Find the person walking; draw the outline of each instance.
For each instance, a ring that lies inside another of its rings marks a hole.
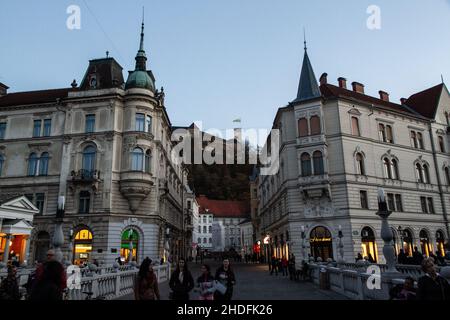
[[[61,277],[59,283],[59,288],[62,293],[67,286],[67,275],[61,263],[55,260],[55,250],[51,249],[47,251],[47,259],[45,263],[41,264],[38,265],[36,270],[35,277],[35,283],[37,283],[42,279],[45,268],[45,265],[49,262],[55,262],[60,265],[63,271],[64,272],[58,273]]]
[[[272,275],[275,270],[275,274],[278,275],[278,271],[277,260],[275,256],[272,256],[271,261],[271,268],[270,275]]]
[[[65,272],[64,268],[61,263],[57,261],[51,260],[53,261],[48,261],[44,264],[42,269],[42,273],[37,280],[37,282],[31,292],[30,300],[41,301],[55,301],[63,299],[63,292],[65,285],[63,289],[61,285],[61,280]]]
[[[199,300],[214,300],[214,290],[215,292],[214,283],[214,278],[211,274],[209,265],[203,264],[201,267],[201,275],[198,277],[197,282],[197,287],[200,293],[199,296]]]
[[[176,270],[172,274],[170,278],[169,286],[172,291],[172,300],[177,300],[184,301],[189,300],[189,293],[194,287],[194,281],[192,276],[187,266],[186,262],[184,258],[180,258],[177,263]]]
[[[416,300],[416,290],[414,287],[414,279],[411,277],[406,277],[403,285],[398,285],[391,289],[390,293],[390,300]]]
[[[416,265],[421,265],[424,258],[423,259],[423,255],[418,251],[417,245],[415,248],[414,246],[413,259],[413,263]]]
[[[227,288],[224,294],[223,294],[216,290],[214,294],[214,300],[224,300],[228,301],[231,300],[233,293],[233,287],[236,282],[235,275],[231,268],[229,260],[225,258],[223,261],[223,265],[217,269],[215,276],[215,280],[219,281],[223,285]]]
[[[370,252],[368,255],[368,259],[369,263],[375,263],[375,260],[371,254]]]
[[[17,272],[17,268],[13,265],[8,265],[7,270],[7,277],[1,282],[0,287],[0,300],[20,300],[21,296],[16,276]]]
[[[422,261],[421,267],[425,275],[420,278],[418,282],[417,299],[420,300],[450,300],[450,286],[446,279],[445,279],[437,273],[435,264],[432,258],[427,258]]]
[[[397,258],[399,264],[406,264],[407,262],[407,257],[404,251],[404,249],[400,249],[400,251]]]
[[[288,261],[285,256],[283,256],[280,262],[281,264],[282,272],[283,276],[288,276]]]
[[[296,280],[295,269],[295,258],[294,254],[291,253],[288,263],[288,268],[290,280]]]
[[[158,283],[156,275],[153,269],[152,260],[146,257],[141,264],[135,283],[134,290],[135,296],[135,300],[160,300],[160,297]]]

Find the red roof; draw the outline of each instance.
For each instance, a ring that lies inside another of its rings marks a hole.
[[[20,92],[14,93],[9,93],[4,96],[0,97],[0,107],[4,107],[20,105],[25,105],[47,103],[56,102],[57,99],[63,99],[68,96],[68,92],[75,89],[69,88],[65,88],[61,89],[55,89],[35,91]]]
[[[405,104],[409,107],[413,109],[420,114],[428,118],[434,119],[438,105],[441,94],[444,87],[444,83],[438,85],[420,92],[414,94],[406,100]]]
[[[393,111],[411,114],[415,114],[410,110],[402,105],[387,101],[350,90],[343,88],[330,84],[322,84],[320,88],[322,95],[326,98],[344,98],[351,99],[368,103],[373,105],[376,107],[380,107],[388,109]]]
[[[205,212],[212,213],[216,217],[244,218],[248,218],[250,215],[250,203],[247,201],[216,200],[208,199],[206,196],[202,195],[196,198],[199,206],[199,212],[202,213],[207,213]]]

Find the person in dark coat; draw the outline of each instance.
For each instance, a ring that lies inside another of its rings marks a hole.
[[[295,258],[294,254],[291,253],[288,263],[289,274],[290,280],[296,280],[296,277],[295,272],[296,274],[295,265]]]
[[[189,300],[189,293],[194,287],[194,281],[192,276],[189,270],[188,270],[186,262],[184,258],[180,258],[177,264],[176,270],[172,274],[170,278],[169,285],[172,291],[172,299],[177,300],[184,301]]]
[[[7,277],[1,282],[0,289],[0,300],[20,300],[21,296],[20,293],[16,276],[17,270],[15,266],[13,265],[9,265],[7,269]]]
[[[219,281],[222,284],[227,287],[225,294],[221,294],[219,291],[215,291],[214,296],[214,300],[231,300],[233,293],[233,287],[236,282],[235,275],[231,268],[230,263],[228,259],[223,259],[223,265],[217,269],[215,276],[215,280]]]
[[[417,247],[418,246],[414,247],[413,258],[414,264],[417,265],[421,265],[423,260],[423,256],[422,253],[419,252]]]
[[[400,251],[397,258],[398,259],[398,263],[401,264],[407,264],[407,257],[404,251],[404,249],[400,249]]]
[[[391,289],[389,295],[390,293],[390,300],[416,300],[416,290],[414,287],[414,279],[411,277],[407,277],[402,285],[398,285]]]
[[[370,252],[368,255],[368,259],[369,263],[375,263],[375,261],[372,255],[371,254]]]
[[[278,274],[278,269],[277,260],[275,256],[272,256],[271,261],[271,268],[270,275],[274,274],[272,273],[275,272],[277,276]]]
[[[450,300],[450,286],[446,279],[441,276],[437,273],[436,268],[434,262],[432,258],[427,258],[422,261],[422,269],[425,275],[420,278],[418,282],[417,299],[420,300]]]
[[[60,262],[52,260],[54,261],[48,261],[43,265],[42,274],[38,279],[36,284],[32,290],[30,300],[43,301],[54,301],[63,299],[63,290],[61,287],[61,280],[65,272],[64,268]]]
[[[211,274],[209,265],[205,264],[201,266],[201,272],[202,274],[198,277],[197,281],[197,285],[199,293],[199,300],[214,300],[214,278]]]
[[[159,290],[157,277],[153,270],[152,261],[151,259],[145,258],[142,263],[135,282],[134,291],[136,300],[160,300]]]
[[[358,253],[356,259],[355,258],[356,262],[357,262],[364,259],[361,253]]]

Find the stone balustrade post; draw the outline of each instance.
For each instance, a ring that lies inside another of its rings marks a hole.
[[[116,275],[115,280],[115,297],[119,297],[120,294],[121,274],[119,271]]]

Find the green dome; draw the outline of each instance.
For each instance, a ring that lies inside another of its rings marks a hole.
[[[155,90],[155,86],[153,81],[149,75],[146,71],[139,70],[135,70],[129,74],[125,87],[125,89],[135,88],[139,88],[148,89],[153,91]]]

